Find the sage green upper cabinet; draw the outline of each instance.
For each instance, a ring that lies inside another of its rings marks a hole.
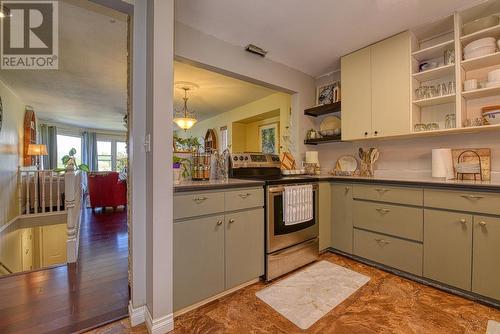
[[[410,134],[410,37],[409,32],[404,32],[341,58],[342,111],[342,140],[349,140]]]
[[[255,210],[226,214],[225,250],[226,260],[226,290],[247,282],[264,274],[264,218],[264,210],[261,208]]]
[[[410,37],[409,32],[405,32],[382,41],[372,46],[371,54],[372,102],[372,133],[373,137],[380,137],[393,136],[406,134],[410,133]]]
[[[341,58],[342,115],[341,121],[342,133],[342,140],[353,140],[363,138],[367,138],[371,136],[372,119],[371,90],[371,48],[366,48],[352,53]]]
[[[479,294],[498,300],[500,300],[500,218],[495,218],[484,216],[474,216],[474,222],[473,233],[474,237],[473,248],[473,264],[472,291]]]
[[[219,215],[210,217],[177,222],[174,223],[173,231],[174,235],[173,246],[173,251],[174,255],[173,260],[174,310],[176,311],[224,291],[225,286],[224,273],[224,215]]]
[[[347,253],[352,254],[353,250],[353,235],[352,212],[353,201],[352,192],[352,187],[350,184],[334,183],[331,187],[332,229],[331,233],[332,247]]]
[[[472,248],[472,216],[471,214],[425,209],[424,212],[424,255],[423,276],[456,287],[466,290],[471,290]]]

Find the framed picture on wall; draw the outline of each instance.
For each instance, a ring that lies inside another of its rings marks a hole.
[[[279,122],[268,124],[259,126],[259,147],[261,148],[261,152],[267,154],[279,154]]]
[[[340,82],[335,82],[333,83],[317,87],[316,105],[322,105],[329,104],[340,101]]]

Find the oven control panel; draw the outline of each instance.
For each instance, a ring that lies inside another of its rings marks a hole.
[[[269,167],[280,168],[280,160],[279,155],[272,154],[254,153],[232,153],[230,157],[231,161],[231,168],[246,168],[265,167]]]

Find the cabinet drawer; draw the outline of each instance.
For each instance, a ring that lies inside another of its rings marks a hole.
[[[353,197],[356,199],[361,199],[394,203],[412,205],[423,205],[423,191],[421,188],[388,186],[382,185],[368,185],[360,184],[353,186]]]
[[[458,191],[431,189],[424,189],[424,203],[426,207],[441,208],[462,211],[500,215],[500,194],[480,192]]]
[[[419,208],[396,205],[360,201],[360,200],[354,201],[353,220],[353,225],[356,227],[409,239],[423,241],[423,209]]]
[[[361,257],[410,273],[421,276],[422,274],[422,244],[370,232],[354,229],[354,254]]]
[[[196,193],[174,196],[174,219],[192,217],[223,212],[224,210],[224,192],[215,192],[213,193]]]
[[[225,198],[225,210],[228,211],[244,209],[249,208],[262,207],[264,204],[264,196],[262,188],[255,188],[253,189],[243,189],[225,192],[224,194]]]

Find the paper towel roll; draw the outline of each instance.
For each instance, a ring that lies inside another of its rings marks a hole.
[[[318,151],[306,151],[306,157],[305,162],[308,163],[319,163],[318,156]]]
[[[454,177],[452,154],[451,149],[445,148],[438,149],[432,149],[432,177],[439,177],[449,179],[453,179]]]

